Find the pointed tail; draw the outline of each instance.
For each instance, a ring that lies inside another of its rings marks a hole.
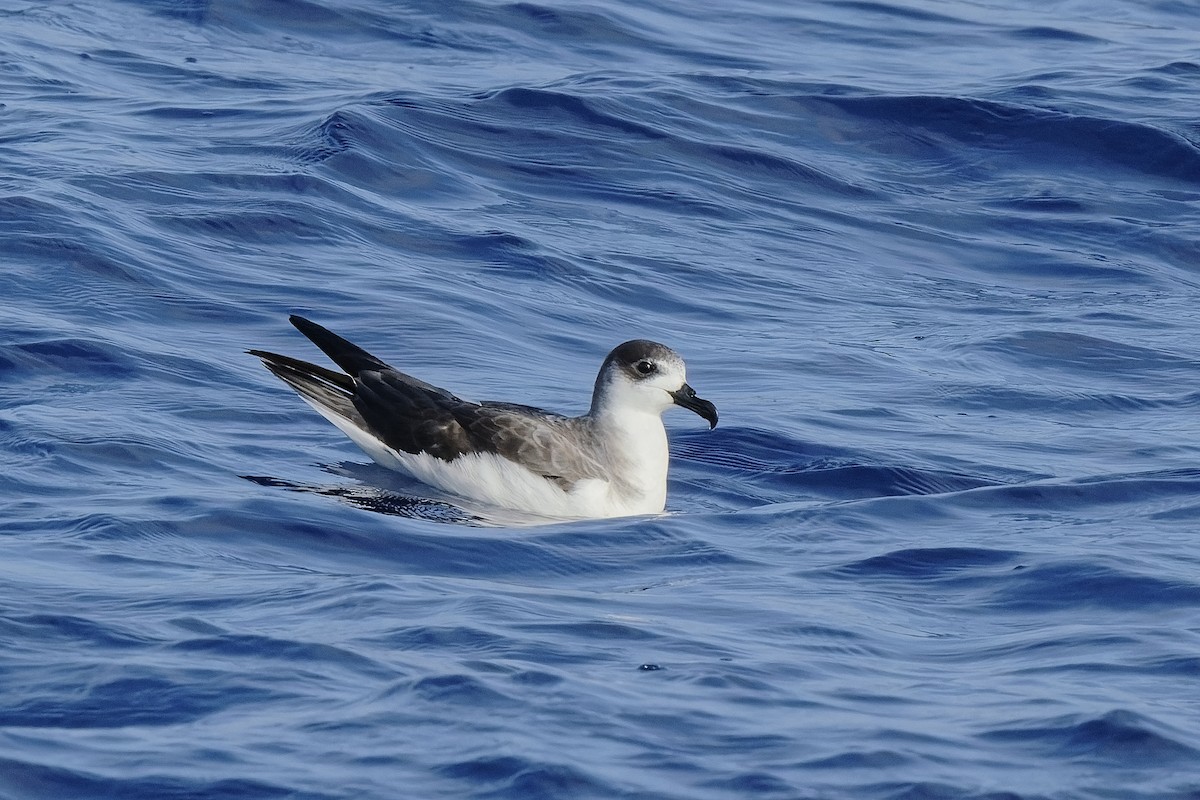
[[[350,376],[291,357],[260,350],[249,350],[248,353],[261,359],[270,371],[294,389],[304,398],[316,407],[326,409],[341,417],[352,420],[358,419],[359,415],[353,404],[354,381]]]

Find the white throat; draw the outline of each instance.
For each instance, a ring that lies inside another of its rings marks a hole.
[[[614,409],[604,409],[592,419],[597,440],[604,442],[605,455],[614,473],[623,477],[609,488],[617,502],[636,505],[639,513],[659,513],[665,507],[669,452],[667,436],[660,412],[626,407]]]

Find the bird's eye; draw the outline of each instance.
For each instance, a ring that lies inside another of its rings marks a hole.
[[[656,371],[657,367],[654,362],[647,360],[638,361],[635,367],[638,372],[644,375],[650,374]]]

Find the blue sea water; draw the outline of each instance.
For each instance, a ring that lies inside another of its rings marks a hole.
[[[663,3],[114,0],[45,3],[0,1],[0,799],[54,798],[789,798],[1200,798],[1200,6],[1186,2],[961,0]],[[686,413],[668,416],[675,454],[666,516],[521,527],[483,526],[376,466],[243,352],[252,347],[316,357],[285,318],[307,314],[414,374],[463,394],[582,412],[598,362],[614,343],[640,335],[667,341],[687,357],[691,383],[722,410],[716,431]]]

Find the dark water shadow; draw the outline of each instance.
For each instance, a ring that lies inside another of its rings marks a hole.
[[[316,465],[331,475],[352,480],[357,483],[309,483],[262,475],[239,475],[244,479],[263,486],[329,497],[356,508],[384,515],[475,527],[524,527],[561,523],[563,519],[524,513],[474,502],[468,499],[439,494],[437,489],[389,469],[373,464],[343,463]]]

